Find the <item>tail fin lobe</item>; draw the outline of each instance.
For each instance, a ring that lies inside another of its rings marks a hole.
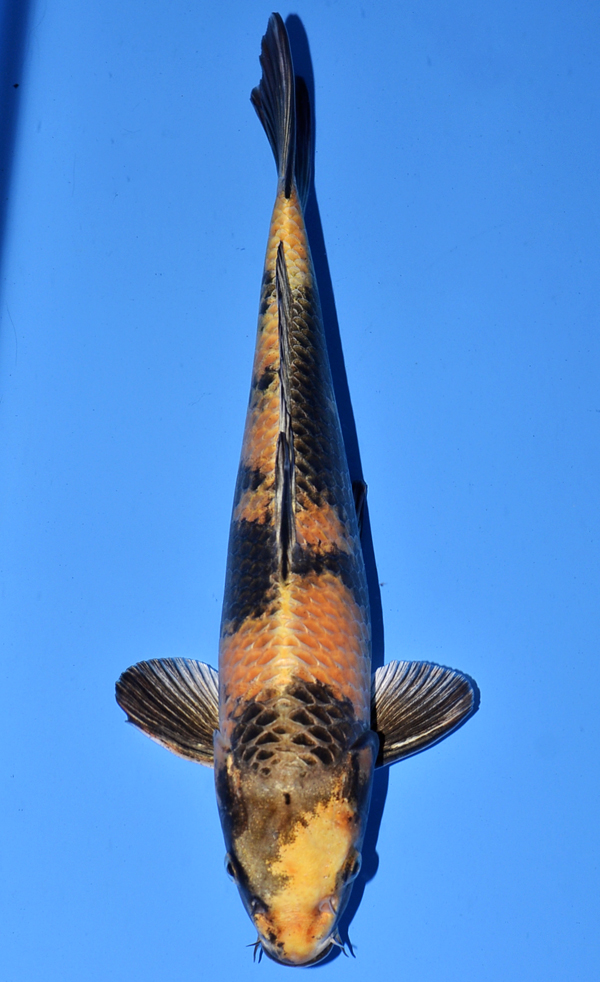
[[[293,67],[287,32],[282,17],[274,12],[269,19],[267,31],[262,40],[260,60],[263,73],[259,85],[251,91],[251,100],[265,130],[276,160],[280,180],[283,184],[286,197],[291,197],[294,177],[296,133],[296,90]]]

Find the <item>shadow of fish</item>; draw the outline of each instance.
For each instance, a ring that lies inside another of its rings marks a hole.
[[[117,682],[117,699],[131,722],[175,753],[215,768],[216,793],[227,850],[226,864],[258,933],[257,946],[280,964],[307,965],[321,960],[339,942],[338,925],[360,865],[374,769],[425,749],[448,735],[477,709],[478,691],[471,679],[456,671],[425,662],[392,662],[372,675],[369,603],[360,536],[361,489],[352,488],[333,389],[318,294],[303,214],[311,177],[312,145],[310,107],[305,83],[294,75],[287,33],[280,15],[272,14],[261,46],[262,80],[251,96],[277,162],[278,183],[266,254],[252,382],[232,516],[219,653],[219,672],[195,660],[171,659],[142,662],[127,670]]]

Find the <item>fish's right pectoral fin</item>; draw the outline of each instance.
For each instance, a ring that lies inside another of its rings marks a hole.
[[[214,766],[213,734],[218,728],[218,674],[212,667],[195,660],[176,658],[145,661],[135,664],[123,673],[116,684],[116,698],[119,705],[127,714],[128,720],[153,739],[178,755],[209,766]]]
[[[479,707],[479,690],[472,678],[458,671],[428,662],[394,661],[378,669],[373,676],[372,709],[372,729],[380,736],[380,749],[376,766],[383,766],[420,752],[440,741],[464,723]]]

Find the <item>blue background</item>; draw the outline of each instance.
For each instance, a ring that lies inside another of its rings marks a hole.
[[[316,190],[368,500],[387,658],[418,658],[458,667],[475,677],[483,693],[479,714],[449,740],[379,778],[358,909],[348,928],[358,959],[339,958],[316,970],[323,978],[559,982],[598,978],[598,436],[600,428],[598,309],[599,7],[593,2],[355,2],[302,0],[295,9],[306,29],[314,69],[317,125]],[[184,655],[215,663],[229,520],[249,386],[260,280],[276,178],[271,152],[248,99],[271,4],[169,0],[41,0],[30,5],[6,0],[2,60],[2,281],[0,285],[1,724],[1,979],[6,982],[278,978],[289,971],[268,961],[252,965],[254,931],[223,868],[223,846],[210,771],[175,758],[124,724],[112,691],[120,671],[141,658]],[[342,410],[351,444],[352,417],[347,403]],[[344,367],[334,358],[342,403]]]

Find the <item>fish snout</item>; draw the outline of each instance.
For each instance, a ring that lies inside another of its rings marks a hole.
[[[338,918],[338,902],[336,897],[332,895],[321,900],[310,913],[297,911],[287,917],[283,924],[280,920],[276,927],[272,921],[268,924],[259,915],[253,918],[258,929],[262,948],[270,958],[282,964],[293,966],[305,966],[317,963],[327,956],[336,942],[335,938]]]
[[[300,967],[306,967],[317,964],[329,955],[336,942],[329,936],[310,949],[302,950],[282,949],[278,944],[272,944],[264,938],[260,938],[262,948],[269,958],[282,965]]]

